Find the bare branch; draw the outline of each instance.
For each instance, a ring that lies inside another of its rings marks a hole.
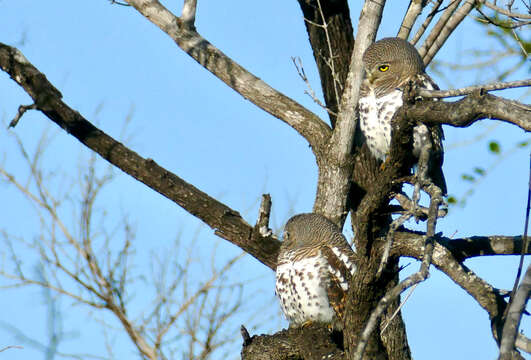
[[[423,35],[425,31],[430,24],[434,17],[437,13],[439,8],[444,0],[435,0],[433,8],[431,12],[430,12],[425,20],[418,30],[417,32],[411,40],[410,42],[414,45],[418,44],[417,43]]]
[[[459,5],[462,0],[451,0],[449,5],[448,5],[439,19],[424,42],[422,46],[418,50],[420,55],[424,60],[424,58],[446,24]],[[426,61],[423,62],[427,65]]]
[[[318,150],[326,141],[330,135],[330,127],[322,121],[319,117],[291,99],[274,89],[231,59],[201,36],[192,28],[183,25],[183,19],[177,17],[166,8],[157,0],[128,0],[129,4],[133,6],[136,10],[172,38],[179,47],[205,68],[234,90],[260,108],[290,125],[308,141],[314,151]],[[191,15],[194,1],[188,1],[183,9],[187,15]]]
[[[16,116],[15,117],[10,123],[8,127],[8,128],[15,127],[18,123],[20,119],[24,114],[26,111],[31,110],[37,109],[37,105],[36,104],[33,104],[29,105],[20,105]]]
[[[425,7],[427,2],[423,0],[411,0],[408,9],[400,26],[399,33],[398,31],[397,37],[407,40],[412,29],[417,19],[422,12],[423,8]]]
[[[95,127],[77,112],[66,105],[60,98],[61,94],[53,86],[18,50],[6,45],[0,44],[0,67],[12,77],[34,100],[39,110],[85,145],[96,152],[105,159],[120,169],[181,206],[193,215],[199,218],[215,230],[217,235],[235,244],[274,270],[280,243],[273,237],[264,238],[259,234],[235,211],[186,182],[174,174],[157,165],[153,160],[143,158],[103,132]]]
[[[480,91],[476,91],[460,100],[455,102],[429,101],[421,101],[407,107],[406,114],[409,119],[430,124],[445,124],[457,127],[466,127],[479,120],[484,119],[496,119],[513,124],[527,131],[531,131],[531,106],[489,94],[484,94]]]
[[[385,1],[366,0],[362,9],[357,33],[346,83],[341,100],[339,108],[340,109],[333,133],[328,143],[334,145],[326,155],[326,160],[317,158],[319,165],[319,174],[317,194],[313,210],[325,216],[337,224],[342,228],[347,212],[346,205],[352,172],[353,164],[350,156],[353,145],[357,119],[356,111],[359,95],[359,90],[363,76],[362,69],[362,56],[366,48],[374,41],[381,19]],[[327,163],[330,168],[325,168]]]
[[[518,330],[522,315],[528,300],[531,293],[531,265],[529,265],[525,275],[514,297],[513,301],[511,301],[503,329],[500,347],[500,354],[499,359],[504,360],[512,359],[512,353],[514,350]]]
[[[272,204],[271,197],[269,194],[263,194],[261,204],[259,210],[258,219],[255,226],[255,230],[256,228],[262,236],[266,237],[272,235],[272,231],[269,226],[271,208]]]
[[[419,89],[418,95],[424,98],[438,98],[455,97],[460,96],[467,95],[479,90],[484,91],[491,91],[502,90],[512,88],[527,87],[531,86],[531,79],[527,79],[525,80],[514,81],[508,82],[499,82],[483,85],[476,85],[458,89],[440,91],[442,90],[429,90]]]
[[[441,30],[437,33],[432,45],[428,48],[425,54],[421,53],[424,63],[427,66],[431,61],[452,33],[464,19],[472,10],[475,6],[475,0],[465,0],[465,3],[458,9],[452,15],[444,25]],[[435,29],[433,29],[432,34],[434,33]]]
[[[182,23],[189,27],[193,27],[195,22],[196,10],[197,4],[197,0],[185,0],[183,6],[181,16]]]
[[[513,18],[527,19],[531,19],[531,14],[515,13],[513,12],[502,8],[497,6],[496,5],[485,0],[480,0],[479,2],[483,4],[487,7],[499,13],[507,16]]]
[[[7,351],[5,350],[12,349],[23,349],[23,347],[22,346],[14,345],[10,345],[0,349],[0,352]]]
[[[424,252],[422,256],[422,263],[418,271],[402,281],[385,294],[371,314],[364,328],[354,355],[354,360],[361,360],[367,344],[369,340],[370,335],[378,325],[380,318],[389,304],[405,290],[427,279],[432,259],[434,245],[433,236],[435,236],[435,229],[437,222],[437,216],[442,199],[442,193],[440,189],[435,189],[432,197],[430,201],[430,208],[426,235],[423,248]],[[429,154],[425,151],[425,161],[427,162],[427,158]]]

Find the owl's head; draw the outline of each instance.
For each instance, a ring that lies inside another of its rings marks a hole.
[[[298,249],[315,246],[321,244],[340,241],[346,241],[338,227],[331,221],[322,215],[314,213],[297,214],[289,219],[284,228],[282,247],[285,249]]]
[[[372,87],[387,92],[403,85],[405,81],[412,78],[416,75],[424,73],[424,64],[416,48],[407,41],[399,38],[384,38],[374,43],[368,47],[363,56],[363,61],[367,79]]]

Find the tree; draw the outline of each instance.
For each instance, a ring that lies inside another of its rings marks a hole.
[[[390,217],[387,207],[391,194],[399,192],[402,182],[414,182],[409,175],[410,164],[406,161],[412,123],[416,121],[465,127],[480,119],[493,118],[517,125],[527,131],[531,128],[529,106],[485,93],[489,86],[482,86],[463,92],[464,99],[454,102],[415,101],[415,95],[395,118],[395,133],[390,157],[383,171],[356,137],[356,107],[362,75],[361,54],[374,39],[381,20],[384,3],[365,1],[356,32],[352,28],[347,1],[311,2],[299,1],[323,87],[324,103],[329,113],[329,124],[307,109],[274,89],[229,58],[200,35],[195,28],[196,1],[185,1],[180,18],[174,15],[157,0],[130,0],[126,2],[171,37],[181,49],[242,96],[295,129],[310,145],[318,167],[317,191],[313,211],[323,214],[342,227],[350,213],[359,267],[349,294],[343,344],[336,345],[321,328],[295,329],[267,338],[245,338],[244,355],[248,358],[258,358],[259,354],[281,359],[285,354],[273,354],[280,341],[294,349],[293,356],[311,358],[310,353],[316,354],[307,339],[317,346],[326,345],[326,351],[336,357],[359,358],[363,352],[365,358],[409,359],[410,352],[401,315],[391,316],[399,305],[398,296],[405,288],[425,279],[431,263],[468,292],[490,316],[494,338],[501,342],[507,301],[499,291],[477,276],[462,263],[469,257],[488,255],[517,254],[523,246],[520,237],[479,237],[451,240],[435,234],[442,194],[423,188],[431,195],[426,232],[421,233],[408,231]],[[279,240],[268,231],[270,205],[266,197],[255,226],[250,225],[234,210],[148,159],[144,159],[97,128],[61,100],[61,93],[15,48],[3,44],[0,48],[0,65],[33,99],[34,105],[19,108],[17,122],[27,109],[37,109],[112,164],[178,204],[211,227],[222,238],[238,246],[264,264],[275,269]],[[428,65],[450,35],[479,4],[473,1],[453,1],[443,7],[442,1],[436,1],[425,23],[434,22],[419,50]],[[426,28],[422,25],[414,37],[408,35],[427,3],[413,0],[406,12],[398,35],[418,42]],[[421,270],[402,282],[398,281],[398,259],[405,256],[423,260]],[[480,3],[512,19],[511,26],[525,26],[528,16],[485,2]],[[402,204],[406,209],[405,218],[422,215],[413,212],[407,201]],[[448,93],[423,93],[423,97],[446,97]],[[389,322],[388,330],[374,331],[383,322]],[[520,336],[518,344],[528,349],[526,339]],[[387,248],[389,252],[388,261],[380,261]],[[497,84],[502,88],[516,84]],[[504,351],[513,351],[512,343]],[[516,85],[529,85],[529,80]]]

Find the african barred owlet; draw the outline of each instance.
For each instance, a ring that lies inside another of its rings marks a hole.
[[[286,223],[276,271],[276,292],[280,300],[282,309],[291,326],[298,326],[308,323],[315,322],[327,324],[338,330],[342,328],[343,309],[350,279],[355,270],[354,253],[339,229],[335,224],[323,216],[313,213],[296,215]]]
[[[388,154],[391,140],[391,120],[394,114],[402,104],[402,93],[405,86],[409,81],[413,81],[414,86],[431,90],[439,88],[425,72],[423,61],[414,46],[405,40],[398,38],[384,38],[368,47],[363,56],[363,61],[366,77],[360,90],[359,110],[360,114],[360,125],[371,153],[380,160],[384,160]],[[418,160],[422,144],[432,141],[432,149],[428,166],[428,177],[446,194],[446,183],[442,172],[443,152],[442,140],[444,136],[440,125],[430,126],[423,124],[417,124],[413,130],[413,154]]]

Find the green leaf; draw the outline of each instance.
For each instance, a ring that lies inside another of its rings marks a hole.
[[[461,176],[462,180],[468,181],[470,182],[474,182],[475,180],[476,179],[472,176],[468,174],[462,174]]]
[[[501,148],[500,144],[496,141],[491,141],[488,146],[489,146],[490,153],[491,152],[495,154],[500,154],[501,152]]]
[[[452,205],[456,205],[457,203],[457,199],[453,196],[448,196],[448,200],[447,198],[448,204]]]
[[[523,148],[528,146],[529,145],[529,141],[527,140],[525,141],[519,142],[517,145],[517,147]]]
[[[481,176],[484,176],[486,172],[483,168],[477,167],[476,167],[473,169],[474,173],[475,173]]]

